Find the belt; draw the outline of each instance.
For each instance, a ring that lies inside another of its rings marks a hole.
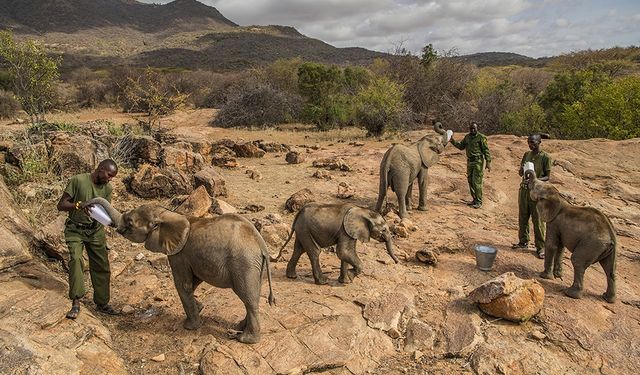
[[[78,223],[71,220],[68,220],[68,224],[70,224],[79,229],[87,230],[92,229],[96,229],[98,228],[100,224],[96,221],[93,222],[89,224]]]
[[[484,158],[481,156],[479,157],[475,157],[471,156],[473,157],[468,157],[468,161],[482,161]]]

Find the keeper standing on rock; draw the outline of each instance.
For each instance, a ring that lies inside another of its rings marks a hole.
[[[80,309],[79,299],[86,293],[84,282],[84,271],[83,248],[86,248],[89,261],[91,281],[94,290],[93,298],[99,312],[114,315],[119,313],[109,304],[110,296],[110,267],[106,244],[105,231],[103,225],[92,219],[86,210],[81,209],[81,203],[97,197],[111,201],[112,187],[109,182],[118,174],[118,168],[115,162],[109,158],[99,163],[98,167],[91,173],[79,174],[71,177],[57,205],[57,210],[69,212],[69,216],[65,223],[65,239],[69,252],[69,296],[72,301],[72,306],[66,317],[73,320],[78,316]]]
[[[454,146],[460,150],[466,150],[467,162],[467,176],[470,193],[472,197],[472,201],[467,204],[476,209],[482,207],[483,197],[483,169],[491,170],[491,157],[488,146],[487,138],[484,134],[478,133],[478,124],[473,121],[469,127],[469,132],[460,143],[451,138],[450,141]]]
[[[528,248],[529,236],[529,218],[531,217],[533,224],[536,252],[538,258],[544,259],[545,234],[545,224],[541,221],[536,208],[536,202],[531,199],[528,185],[528,181],[524,177],[524,169],[525,163],[529,162],[533,163],[537,179],[541,181],[548,181],[550,176],[552,160],[548,154],[540,149],[542,137],[540,134],[534,134],[529,136],[527,141],[530,151],[524,153],[520,163],[519,174],[522,178],[520,183],[518,203],[519,211],[519,230],[518,232],[519,242],[511,247],[515,249],[524,249]]]

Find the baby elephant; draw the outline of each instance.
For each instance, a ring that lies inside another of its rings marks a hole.
[[[246,315],[238,328],[243,332],[236,338],[243,343],[256,343],[260,340],[259,305],[262,277],[266,270],[269,283],[269,304],[275,303],[271,286],[271,279],[268,250],[265,242],[251,222],[241,216],[234,214],[227,214],[212,218],[201,218],[187,217],[155,205],[144,205],[124,213],[120,213],[102,198],[95,198],[84,203],[83,208],[96,204],[103,206],[111,218],[118,233],[134,243],[144,243],[147,250],[167,254],[175,285],[187,317],[184,323],[185,329],[198,329],[202,322],[199,313],[202,307],[194,297],[194,291],[202,281],[221,288],[231,288],[244,304],[246,309]]]
[[[573,298],[581,298],[583,291],[583,281],[585,270],[594,263],[599,262],[607,276],[607,289],[603,296],[606,301],[612,304],[615,300],[616,236],[611,222],[602,212],[594,208],[573,206],[562,198],[557,190],[552,184],[540,181],[528,170],[527,175],[531,199],[537,201],[536,206],[541,220],[547,223],[547,229],[545,241],[545,252],[544,271],[540,276],[547,279],[552,278],[552,268],[554,277],[562,277],[562,267],[563,251],[565,247],[572,252],[571,260],[574,270],[574,281],[572,286],[565,290],[565,294]]]
[[[293,222],[290,236],[280,250],[278,256],[271,260],[276,261],[281,257],[283,250],[295,232],[296,236],[293,253],[287,265],[286,275],[290,278],[296,278],[296,265],[302,253],[306,251],[310,259],[314,278],[316,284],[326,284],[327,280],[322,272],[319,261],[319,256],[322,249],[336,244],[336,253],[341,262],[339,282],[348,283],[362,271],[361,262],[356,253],[356,241],[368,242],[370,237],[374,237],[377,241],[386,242],[387,252],[397,264],[398,260],[393,251],[390,230],[384,218],[377,212],[349,204],[327,204],[311,203],[304,206],[297,214]],[[353,269],[348,269],[348,264],[353,265]]]

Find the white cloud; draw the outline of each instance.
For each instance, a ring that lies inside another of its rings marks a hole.
[[[609,46],[637,44],[640,39],[640,2],[616,0],[601,3],[584,0],[357,0],[199,0],[204,3],[215,7],[227,18],[241,25],[261,25],[276,24],[292,26],[307,36],[319,39],[339,47],[356,46],[382,51],[389,51],[402,40],[404,47],[416,52],[428,43],[432,43],[438,51],[448,51],[455,48],[462,54],[486,51],[502,51],[520,53],[534,57],[555,55],[584,48],[605,48]],[[141,0],[145,2],[166,3],[170,0]]]

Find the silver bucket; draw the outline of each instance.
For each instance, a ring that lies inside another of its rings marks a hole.
[[[474,249],[475,251],[476,263],[479,270],[486,271],[490,271],[492,268],[497,254],[497,250],[495,247],[486,245],[475,245]]]

